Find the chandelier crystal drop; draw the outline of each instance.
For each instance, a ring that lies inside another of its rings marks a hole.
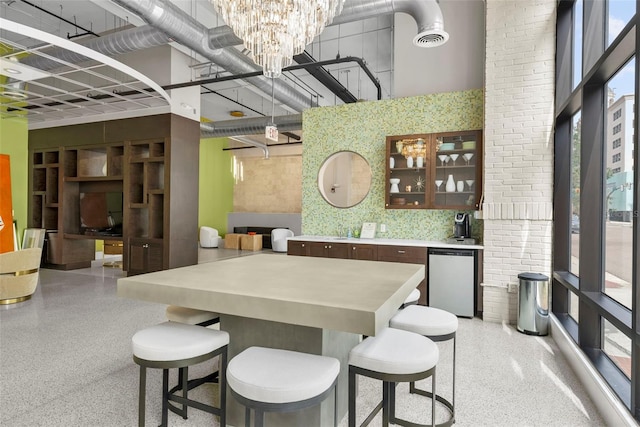
[[[250,56],[256,64],[262,67],[265,76],[269,78],[276,78],[280,76],[283,69],[291,64],[294,56],[303,52],[306,46],[318,35],[322,32],[326,25],[331,23],[334,17],[341,12],[344,0],[210,0],[213,4],[217,13],[231,27],[235,34],[243,40],[243,45],[251,52]]]

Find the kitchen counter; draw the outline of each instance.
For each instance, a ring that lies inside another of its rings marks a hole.
[[[291,240],[313,242],[331,242],[340,243],[363,244],[385,245],[394,246],[408,246],[430,248],[466,249],[483,249],[482,245],[453,244],[451,243],[439,241],[431,241],[412,239],[398,239],[376,238],[372,239],[350,238],[341,238],[333,236],[322,236],[302,235],[288,238],[287,240]]]

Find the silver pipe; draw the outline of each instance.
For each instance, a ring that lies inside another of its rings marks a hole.
[[[241,68],[247,71],[259,71],[260,68],[234,48],[222,49],[211,49],[210,44],[209,30],[202,24],[184,12],[169,1],[165,0],[112,0],[116,3],[139,16],[146,22],[164,32],[177,42],[193,50],[230,72],[237,73]],[[279,80],[274,81],[275,88],[274,97],[280,102],[298,111],[302,111],[312,106],[311,97],[303,94]],[[271,88],[271,79],[260,76],[244,79],[249,83],[257,87],[266,94],[270,94]],[[246,58],[241,63],[240,58]]]
[[[167,44],[171,41],[168,36],[160,31],[148,25],[133,28],[109,34],[102,37],[82,40],[77,42],[79,44],[101,53],[108,55],[117,55],[154,47]],[[56,58],[64,62],[75,64],[89,60],[89,58],[72,51],[61,48],[48,49],[43,51],[46,55]],[[63,64],[53,59],[37,55],[31,55],[21,59],[21,63],[43,70],[50,70],[61,67]]]
[[[271,117],[254,117],[245,119],[200,123],[201,138],[224,137],[265,133],[265,127],[271,123]],[[298,130],[302,128],[302,114],[279,116],[274,117],[274,122],[279,131],[285,131]]]
[[[444,19],[440,8],[436,0],[345,0],[342,13],[334,18],[331,25],[339,24],[356,21],[378,16],[396,13],[404,13],[408,14],[414,18],[417,24],[418,32],[413,41],[417,45],[423,47],[432,47],[443,44],[448,39],[448,35],[444,29]],[[435,36],[440,36],[444,39],[440,44],[432,43],[426,43],[422,40],[433,38]]]

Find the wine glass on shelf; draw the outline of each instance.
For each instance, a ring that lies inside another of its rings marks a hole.
[[[435,180],[435,184],[437,188],[437,192],[440,192],[440,188],[443,182],[443,180]]]
[[[466,182],[468,186],[470,191],[472,190],[473,185],[475,181],[473,180],[466,180]]]
[[[438,158],[440,159],[442,167],[444,165],[446,161],[447,163],[449,155],[439,155]]]
[[[468,166],[471,159],[474,155],[474,153],[467,153],[463,154],[463,157],[466,162],[466,163]]]
[[[452,161],[452,165],[455,166],[455,162],[459,156],[459,154],[452,154],[448,157],[450,157]]]

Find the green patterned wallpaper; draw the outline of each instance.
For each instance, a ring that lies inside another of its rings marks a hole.
[[[303,116],[303,157],[302,232],[306,235],[336,236],[340,227],[360,228],[363,222],[374,222],[387,225],[387,233],[376,233],[379,238],[392,238],[438,240],[447,239],[452,233],[455,210],[386,210],[384,206],[385,182],[385,139],[387,135],[396,135],[482,129],[484,117],[483,110],[483,91],[479,89],[466,91],[436,94],[397,99],[346,104],[342,106],[307,109]],[[323,162],[330,154],[343,150],[350,150],[359,153],[370,163],[373,176],[371,190],[363,202],[349,209],[336,208],[328,204],[319,193],[316,183],[318,171]],[[482,223],[471,216],[472,235],[479,239],[482,235]]]

